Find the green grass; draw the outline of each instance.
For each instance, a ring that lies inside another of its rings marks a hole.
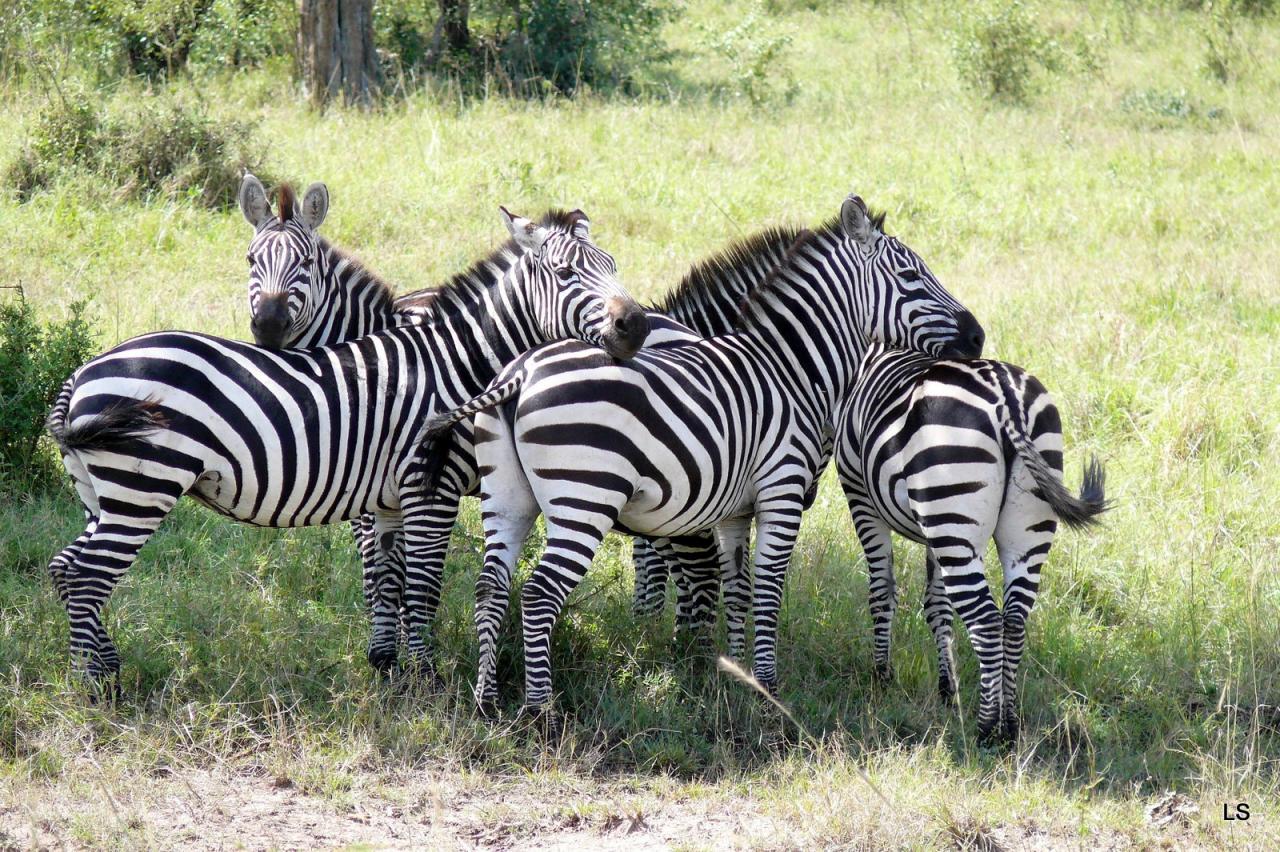
[[[756,108],[720,92],[726,69],[705,58],[691,26],[672,29],[680,55],[665,91],[641,98],[539,103],[421,94],[372,114],[304,111],[283,80],[264,73],[186,82],[217,112],[260,119],[275,172],[328,183],[334,201],[324,231],[405,291],[441,280],[499,240],[498,203],[519,211],[580,205],[636,295],[657,296],[697,257],[765,223],[826,219],[851,188],[889,211],[889,224],[987,326],[990,354],[1026,366],[1052,390],[1065,418],[1069,482],[1089,451],[1105,459],[1116,507],[1096,533],[1060,533],[1030,625],[1021,748],[1007,756],[973,747],[976,665],[961,642],[962,719],[935,699],[932,645],[919,613],[922,571],[919,548],[902,544],[894,684],[872,687],[865,567],[832,476],[807,519],[787,587],[779,657],[784,699],[817,742],[801,736],[704,661],[686,659],[670,646],[671,623],[638,624],[628,613],[631,575],[624,541],[610,539],[555,635],[557,690],[571,721],[551,742],[515,723],[485,724],[466,700],[474,669],[469,600],[480,537],[474,504],[455,535],[438,634],[448,693],[434,698],[388,696],[366,669],[358,567],[346,528],[272,532],[239,526],[184,503],[153,539],[113,599],[107,622],[123,653],[126,699],[117,709],[88,708],[67,682],[65,619],[43,572],[46,560],[80,530],[70,491],[10,496],[0,512],[0,802],[71,801],[64,812],[33,803],[32,812],[83,844],[148,843],[163,835],[125,800],[132,785],[198,766],[271,773],[347,812],[371,796],[407,796],[405,776],[427,770],[457,791],[536,790],[531,805],[481,812],[523,838],[553,825],[606,824],[605,810],[712,802],[772,820],[765,827],[732,829],[752,845],[949,845],[1041,831],[1062,843],[1271,845],[1280,840],[1280,719],[1254,710],[1280,703],[1280,403],[1273,392],[1280,358],[1280,112],[1279,22],[1271,17],[1242,25],[1251,63],[1225,88],[1203,75],[1197,14],[1094,4],[1041,7],[1055,25],[1108,34],[1102,75],[1050,79],[1028,107],[990,106],[960,87],[947,50],[948,14],[918,7],[790,5],[769,19],[792,34],[797,96]],[[86,175],[22,205],[0,197],[0,275],[50,313],[88,295],[108,346],[135,333],[174,326],[248,337],[243,253],[250,233],[237,212],[213,213],[186,205],[121,203]],[[1187,829],[1147,828],[1142,807],[1171,787],[1202,804],[1201,816]],[[10,90],[0,102],[0,161],[12,156],[41,95]],[[498,670],[513,701],[521,683],[517,640],[507,635]],[[686,18],[715,28],[729,17],[709,4],[693,4]],[[1250,801],[1250,823],[1222,823],[1222,802]],[[892,804],[877,799],[855,773],[863,765]],[[146,97],[128,85],[112,97]]]

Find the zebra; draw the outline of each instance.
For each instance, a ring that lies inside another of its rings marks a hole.
[[[281,222],[273,213],[265,188],[253,174],[245,174],[238,200],[244,218],[255,230],[248,250],[250,329],[257,344],[271,348],[302,348],[337,343],[385,328],[419,321],[435,290],[427,288],[391,300],[390,289],[349,256],[334,247],[317,233],[329,209],[329,192],[323,183],[312,184],[304,194],[299,215]],[[701,337],[731,332],[740,302],[784,257],[786,245],[777,245],[736,265],[724,263],[715,269],[716,284],[699,290],[697,299],[667,299],[645,309],[653,319],[649,346],[694,339],[679,327],[686,326]],[[713,537],[699,543],[635,540],[637,612],[647,614],[661,608],[668,563],[677,564],[676,548],[687,558],[715,558],[718,553]],[[391,559],[378,560],[371,515],[351,524],[365,568],[363,587],[369,610],[373,612],[377,588],[400,589],[404,580],[383,581],[378,572],[384,566],[403,569],[395,547]],[[482,385],[492,378],[492,368],[485,364]],[[674,319],[680,326],[662,322],[663,317]],[[700,274],[712,274],[710,265]]]
[[[526,672],[525,706],[534,711],[551,701],[550,633],[567,596],[583,577],[602,538],[612,527],[650,536],[681,536],[754,513],[756,527],[753,671],[762,686],[777,693],[776,634],[784,575],[799,528],[804,496],[817,474],[826,439],[863,353],[873,339],[939,356],[966,357],[980,353],[984,335],[979,322],[944,289],[913,250],[883,232],[883,215],[870,214],[861,198],[853,194],[843,200],[838,217],[814,230],[772,229],[731,254],[734,267],[781,244],[786,257],[740,307],[738,333],[646,350],[627,363],[617,363],[569,343],[552,343],[517,358],[474,400],[430,421],[428,441],[448,442],[454,425],[473,416],[486,542],[474,613],[481,653],[475,695],[482,704],[496,701],[496,636],[508,603],[513,562],[538,513],[545,515],[547,548],[521,592]],[[710,613],[716,580],[714,572],[693,577],[694,613]],[[730,623],[730,652],[743,654],[742,625]],[[694,275],[685,278],[692,290],[717,277]],[[430,488],[438,473],[430,462],[423,478]]]
[[[341,343],[389,328],[421,322],[437,291],[433,286],[394,297],[391,288],[356,259],[330,243],[317,233],[331,206],[327,186],[319,181],[308,186],[293,216],[276,217],[260,179],[246,171],[237,197],[243,217],[255,229],[245,257],[249,265],[248,296],[251,332],[256,343],[268,349],[311,348]],[[384,583],[379,575],[379,546],[371,513],[351,522],[352,531],[363,565],[362,588],[368,610],[374,612],[378,588],[395,589],[403,586],[403,541],[395,534],[387,562],[398,567],[398,581]],[[278,190],[277,207],[295,206],[292,188],[283,184]],[[407,637],[407,623],[401,631]]]
[[[980,744],[1017,739],[1017,677],[1026,641],[1026,621],[1037,597],[1041,567],[1047,558],[1059,520],[1074,528],[1090,527],[1109,506],[1104,496],[1105,469],[1095,457],[1085,465],[1079,498],[1062,485],[1063,442],[1059,412],[1042,383],[1017,366],[995,360],[937,360],[917,352],[891,350],[878,343],[870,347],[837,420],[836,461],[838,474],[868,566],[875,672],[880,680],[890,679],[890,633],[896,604],[891,535],[892,531],[927,546],[924,615],[937,644],[940,694],[948,703],[956,693],[951,628],[957,613],[967,628],[980,668],[978,731]],[[993,534],[1003,569],[1003,609],[997,607],[984,576],[984,552]]]
[[[403,599],[409,615],[411,655],[426,660],[421,630],[440,590],[427,558],[445,546],[458,506],[435,504],[421,486],[423,429],[430,413],[477,390],[475,371],[457,371],[455,350],[465,348],[476,361],[570,335],[621,360],[634,356],[647,336],[645,314],[617,281],[614,259],[590,241],[585,213],[557,213],[543,226],[501,210],[518,251],[507,245],[437,291],[422,324],[394,328],[338,345],[306,350],[274,351],[240,342],[187,332],[158,332],[131,339],[85,364],[63,385],[47,423],[86,513],[86,529],[48,565],[53,582],[69,616],[72,666],[89,681],[119,690],[119,656],[100,618],[110,593],[154,531],[184,493],[233,520],[264,526],[307,526],[349,520],[371,512],[380,543],[397,531],[404,535],[407,570],[403,594],[379,594],[368,658],[375,668],[388,669],[396,660],[397,611],[386,602]],[[282,221],[297,215],[291,202],[277,212]]]

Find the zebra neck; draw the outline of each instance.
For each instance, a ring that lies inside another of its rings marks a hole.
[[[852,386],[859,365],[869,344],[862,329],[866,326],[850,299],[843,295],[850,285],[836,278],[850,273],[839,266],[820,242],[806,249],[805,259],[792,261],[787,269],[779,271],[771,281],[753,291],[743,309],[739,335],[745,345],[791,393],[794,399],[823,419],[831,418]]]
[[[357,261],[321,239],[318,269],[320,276],[319,289],[324,295],[310,327],[300,337],[297,345],[309,347],[328,345],[354,339],[389,328],[397,324],[390,287]]]
[[[439,341],[437,348],[444,362],[441,366],[453,374],[455,381],[472,394],[480,392],[504,366],[519,355],[548,340],[526,298],[523,279],[527,273],[521,252],[513,249],[499,252],[460,275],[436,291],[421,320],[429,335]]]

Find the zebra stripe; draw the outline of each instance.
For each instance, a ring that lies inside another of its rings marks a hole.
[[[991,360],[937,361],[913,352],[889,351],[878,345],[869,351],[838,421],[837,468],[857,533],[867,558],[876,673],[890,678],[890,634],[896,604],[890,533],[895,532],[927,546],[924,612],[938,649],[940,694],[948,700],[956,693],[951,630],[956,613],[967,627],[980,667],[978,734],[983,743],[1018,736],[1017,678],[1025,642],[1025,623],[1037,597],[1040,574],[1060,519],[1074,528],[1092,525],[1106,508],[1103,467],[1094,458],[1085,469],[1080,498],[1072,496],[1061,483],[1063,445],[1059,412],[1042,384],[1017,366]],[[985,577],[983,555],[993,534],[1004,570],[1004,609],[996,606]]]
[[[403,533],[407,569],[403,597],[409,620],[411,654],[424,661],[427,653],[421,635],[438,602],[440,565],[457,509],[456,502],[433,500],[421,488],[421,438],[427,415],[481,390],[473,367],[459,372],[457,352],[476,353],[495,367],[515,354],[509,351],[568,335],[620,358],[630,357],[643,342],[643,312],[617,283],[613,259],[588,240],[582,213],[553,214],[545,226],[502,212],[515,241],[437,291],[424,322],[317,349],[277,351],[194,333],[162,332],[135,338],[82,366],[63,387],[49,424],[87,515],[85,532],[52,560],[49,570],[70,617],[72,655],[78,670],[97,680],[118,673],[119,658],[101,623],[101,608],[145,542],[184,493],[236,520],[270,527],[322,524],[373,514],[375,538],[382,544]],[[395,660],[398,594],[380,592],[369,656],[376,667],[388,668]],[[490,316],[502,318],[503,334],[491,334]],[[383,544],[376,558],[385,564],[389,547]],[[382,568],[379,576],[396,577],[395,568]]]
[[[510,401],[475,416],[476,452],[481,467],[486,539],[483,573],[494,588],[507,588],[518,549],[538,513],[545,515],[547,544],[541,561],[522,589],[527,704],[539,705],[551,699],[550,631],[569,593],[583,577],[602,538],[613,526],[651,536],[679,537],[708,530],[722,522],[754,514],[757,527],[753,596],[755,676],[770,689],[777,689],[776,634],[784,574],[798,531],[805,495],[816,476],[831,425],[871,337],[938,355],[968,355],[980,349],[982,332],[975,319],[944,290],[913,251],[881,231],[881,217],[870,217],[862,200],[852,195],[842,205],[840,218],[814,231],[772,232],[764,238],[774,252],[781,245],[785,258],[742,306],[737,334],[649,349],[621,365],[569,342],[547,345],[516,360],[490,385]],[[694,612],[710,613],[716,586],[715,571],[700,571],[691,583]],[[495,634],[507,600],[498,594],[477,608],[477,632]],[[491,696],[494,646],[482,645],[477,697]],[[475,408],[469,405],[434,420],[430,432],[438,436]],[[761,253],[760,245],[745,245],[732,255],[735,268]],[[718,275],[689,276],[704,287]]]

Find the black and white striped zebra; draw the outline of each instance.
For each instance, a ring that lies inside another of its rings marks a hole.
[[[308,187],[296,209],[292,191],[287,185],[279,187],[278,208],[295,210],[295,215],[276,216],[261,181],[246,172],[237,198],[244,217],[255,229],[247,251],[250,328],[256,343],[269,349],[321,347],[344,342],[390,328],[422,321],[437,290],[427,287],[394,298],[391,288],[352,256],[332,245],[317,232],[331,206],[328,188],[319,181]],[[363,563],[363,591],[370,613],[375,609],[377,590],[392,591],[403,587],[403,543],[396,534],[387,559],[379,560],[380,547],[371,514],[352,521],[352,533]],[[381,579],[379,566],[384,563],[400,566],[398,579],[388,582]]]
[[[550,634],[566,597],[585,574],[604,534],[615,527],[651,536],[679,536],[711,529],[724,521],[755,515],[754,672],[762,684],[777,689],[776,635],[783,580],[800,523],[805,495],[817,475],[828,435],[868,343],[875,338],[936,355],[968,356],[981,352],[982,330],[975,318],[946,292],[915,253],[881,231],[880,219],[869,215],[862,200],[852,195],[843,202],[838,218],[814,231],[770,231],[739,251],[733,265],[783,244],[786,257],[742,306],[739,332],[686,344],[650,348],[621,365],[574,344],[549,344],[515,360],[476,400],[433,421],[432,434],[441,435],[453,424],[475,415],[476,450],[481,469],[486,546],[475,610],[481,650],[476,695],[484,703],[495,699],[496,634],[506,609],[512,570],[521,545],[539,512],[546,516],[546,551],[522,590],[527,705],[539,706],[551,699]],[[694,612],[710,614],[719,579],[714,571],[693,578]]]
[[[888,350],[878,344],[869,351],[838,419],[836,466],[867,561],[876,673],[883,680],[890,676],[890,635],[896,600],[891,531],[927,545],[924,614],[937,642],[940,692],[947,700],[956,693],[951,629],[956,613],[967,627],[980,667],[978,734],[982,743],[1018,735],[1017,678],[1026,639],[1026,621],[1038,594],[1041,568],[1050,551],[1059,519],[1074,528],[1092,525],[1106,508],[1103,466],[1094,458],[1085,468],[1080,497],[1072,496],[1062,483],[1063,444],[1059,412],[1041,382],[1016,366],[994,360],[936,360],[915,352]],[[993,535],[1003,569],[1003,608],[996,606],[984,574],[984,553]]]
[[[87,515],[85,531],[50,562],[49,571],[69,614],[72,657],[78,669],[97,681],[119,672],[119,657],[100,620],[107,598],[152,533],[184,493],[237,521],[274,527],[325,524],[373,513],[378,539],[403,531],[407,572],[404,594],[378,595],[370,661],[385,669],[395,660],[398,612],[383,602],[403,599],[411,628],[410,651],[425,661],[422,632],[439,593],[439,568],[458,505],[434,502],[421,488],[422,436],[427,416],[481,389],[474,369],[458,371],[458,350],[497,365],[539,342],[572,336],[617,358],[632,357],[645,340],[644,313],[617,283],[613,259],[590,241],[582,212],[552,215],[549,225],[539,225],[502,211],[519,251],[507,245],[436,292],[423,325],[404,326],[325,348],[279,351],[199,334],[167,331],[133,338],[81,367],[63,387],[48,422]],[[288,220],[295,212],[282,206],[279,215]]]

